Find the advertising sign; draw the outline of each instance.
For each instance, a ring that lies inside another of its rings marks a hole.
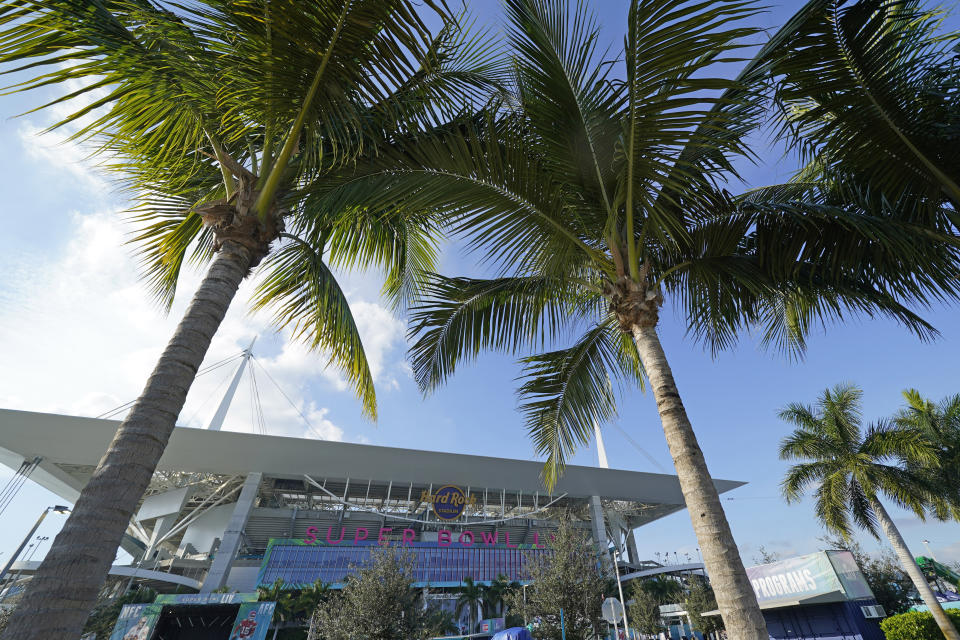
[[[493,618],[491,619],[485,619],[480,621],[479,626],[479,633],[488,633],[493,634],[505,629],[505,618]]]
[[[264,640],[271,624],[276,602],[251,602],[241,604],[228,640]]]
[[[851,551],[839,550],[826,552],[839,578],[848,599],[852,600],[867,599],[873,599],[874,595],[858,565]]]
[[[148,640],[153,631],[160,616],[162,606],[155,604],[129,604],[123,606],[109,640]]]
[[[455,520],[462,515],[468,503],[468,499],[463,490],[458,487],[451,485],[446,485],[436,490],[432,495],[426,493],[421,497],[431,503],[435,514],[439,519],[449,521]]]
[[[258,599],[258,593],[211,593],[207,594],[160,594],[155,598],[154,603],[176,605],[196,605],[219,604],[233,604],[247,602],[256,602]]]
[[[750,567],[746,571],[761,606],[774,606],[779,602],[789,603],[822,595],[821,601],[827,601],[827,594],[836,594],[835,602],[846,599],[842,585],[826,553],[821,552],[788,559],[774,563]]]

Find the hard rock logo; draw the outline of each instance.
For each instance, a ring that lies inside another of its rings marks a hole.
[[[458,487],[451,485],[447,485],[437,489],[432,494],[426,491],[422,492],[421,501],[431,504],[435,514],[439,519],[449,521],[454,520],[461,516],[468,505],[476,504],[476,498],[468,496]]]

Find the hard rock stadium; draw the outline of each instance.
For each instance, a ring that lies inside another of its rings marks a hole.
[[[111,575],[119,582],[144,584],[162,593],[209,592],[225,587],[245,593],[280,579],[292,587],[322,580],[336,587],[381,544],[405,546],[414,557],[415,581],[424,588],[460,585],[467,576],[482,584],[502,575],[523,582],[525,564],[542,546],[562,518],[570,519],[601,549],[613,549],[620,573],[626,577],[702,569],[700,564],[666,566],[638,557],[633,530],[684,508],[679,483],[674,475],[570,465],[551,493],[542,487],[540,462],[224,431],[177,427],[121,546],[133,561],[112,566]],[[68,502],[74,502],[116,432],[118,421],[0,409],[0,463],[16,471],[16,478],[33,480]],[[26,581],[40,563],[16,560],[8,570]],[[744,483],[715,479],[719,491],[726,492]]]

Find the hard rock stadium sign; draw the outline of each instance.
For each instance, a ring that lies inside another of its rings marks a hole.
[[[458,487],[451,485],[446,485],[438,489],[432,494],[424,490],[421,495],[421,501],[432,505],[434,513],[439,519],[450,521],[454,520],[462,515],[467,506],[472,506],[476,504],[476,497],[468,496]]]

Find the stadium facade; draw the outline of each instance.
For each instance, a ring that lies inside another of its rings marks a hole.
[[[190,428],[177,428],[123,541],[123,549],[134,558],[129,565],[114,565],[110,575],[166,592],[210,592],[225,586],[245,592],[281,579],[290,586],[322,580],[336,586],[379,545],[403,546],[414,557],[417,582],[424,586],[453,586],[470,577],[484,583],[502,574],[523,581],[525,562],[542,548],[562,517],[571,519],[602,549],[617,548],[622,574],[655,574],[658,567],[637,557],[633,529],[684,508],[678,480],[672,475],[570,465],[552,493],[543,490],[540,462]],[[73,503],[117,430],[118,421],[0,409],[0,463]],[[39,563],[18,562],[11,568],[27,579]],[[744,483],[715,479],[718,490],[724,493]]]

